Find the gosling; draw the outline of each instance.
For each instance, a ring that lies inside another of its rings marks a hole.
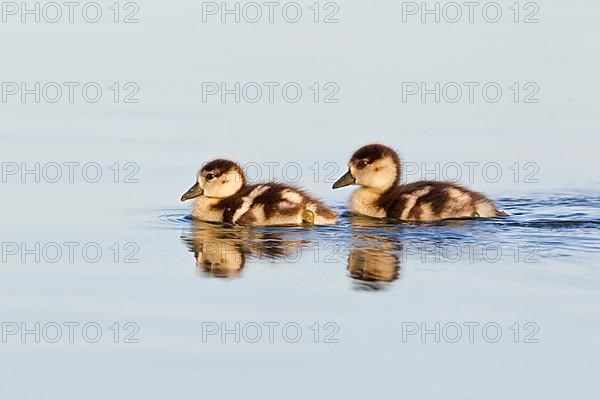
[[[217,159],[208,163],[198,172],[196,182],[181,198],[181,202],[195,198],[191,213],[193,218],[210,222],[221,222],[235,225],[246,226],[315,225],[331,225],[336,223],[338,214],[326,206],[320,201],[299,189],[279,183],[266,183],[254,185],[248,185],[241,167],[233,161]]]
[[[353,193],[350,202],[350,208],[353,213],[376,218],[386,218],[404,221],[433,221],[449,219],[484,218],[507,216],[507,214],[498,210],[492,201],[482,194],[453,183],[432,181],[422,181],[406,184],[399,184],[401,177],[401,163],[398,155],[392,148],[378,144],[372,144],[363,147],[356,151],[349,162],[349,171],[333,184],[334,189],[356,184],[362,186]]]

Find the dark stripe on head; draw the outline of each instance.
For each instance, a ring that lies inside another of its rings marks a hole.
[[[362,147],[355,152],[351,158],[350,162],[355,164],[362,160],[367,160],[369,164],[375,161],[388,157],[392,159],[397,168],[396,181],[392,186],[392,188],[397,185],[401,178],[401,161],[396,151],[387,146],[379,144],[371,144]]]
[[[223,159],[216,159],[203,166],[200,172],[201,174],[210,173],[214,174],[215,176],[219,176],[225,173],[232,171],[237,171],[243,180],[242,184],[245,185],[245,176],[243,171],[241,167],[236,163],[232,161]]]
[[[389,156],[399,163],[399,158],[396,152],[392,149],[384,145],[378,144],[371,144],[362,147],[355,152],[352,157],[351,161],[367,159],[370,162]]]

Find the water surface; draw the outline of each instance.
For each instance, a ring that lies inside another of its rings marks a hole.
[[[418,15],[408,23],[402,23],[402,2],[349,0],[339,3],[339,24],[312,23],[310,8],[316,2],[300,0],[306,17],[301,23],[221,23],[219,18],[202,23],[202,2],[186,0],[168,3],[137,0],[139,24],[113,23],[110,1],[99,0],[105,16],[100,23],[21,23],[19,14],[0,24],[3,83],[96,82],[105,90],[101,102],[47,102],[14,96],[0,104],[0,163],[33,164],[97,162],[103,173],[99,182],[89,183],[79,174],[70,182],[65,169],[58,183],[18,173],[0,182],[0,238],[3,258],[0,270],[0,322],[4,332],[16,326],[20,332],[0,338],[0,399],[138,398],[318,398],[595,399],[599,397],[600,344],[600,185],[597,154],[600,74],[598,4],[590,0],[539,3],[538,24],[513,23],[511,4],[501,2],[505,15],[500,23],[421,23]],[[396,147],[406,167],[421,167],[406,180],[446,179],[435,166],[462,165],[460,183],[488,195],[510,214],[509,218],[417,224],[400,224],[353,217],[345,206],[350,190],[330,191],[354,150],[373,141]],[[242,229],[192,221],[179,199],[202,164],[220,156],[262,168],[257,180],[285,180],[284,165],[300,166],[301,174],[294,182],[342,212],[339,226]],[[202,101],[203,82],[298,82],[306,92],[299,103]],[[496,82],[505,90],[501,102],[403,101],[402,82]],[[139,86],[138,103],[114,102],[110,86],[134,81]],[[510,88],[514,83],[538,85],[538,103],[514,102]],[[336,83],[338,103],[314,102],[309,86]],[[80,328],[91,322],[103,330],[95,344],[82,338]],[[481,173],[488,162],[502,168],[498,181]],[[56,344],[48,340],[54,322],[64,328]],[[72,343],[64,323],[80,323]],[[22,327],[35,331],[36,323],[51,330],[24,335]],[[138,167],[132,181],[126,180],[129,162]],[[478,165],[472,180],[464,165]],[[263,331],[259,341],[252,341],[257,324]],[[66,243],[76,244],[72,261]],[[293,341],[297,326],[303,335]],[[267,165],[279,166],[269,175]],[[271,342],[268,326],[276,330]]]

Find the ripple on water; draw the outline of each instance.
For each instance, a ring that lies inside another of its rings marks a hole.
[[[177,227],[188,226],[193,222],[192,216],[186,213],[179,212],[175,213],[163,214],[159,216],[159,220],[163,227],[173,226]]]

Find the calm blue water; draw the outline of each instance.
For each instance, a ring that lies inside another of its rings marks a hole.
[[[537,9],[520,2],[517,23],[512,2],[501,2],[503,20],[489,24],[477,10],[474,23],[422,22],[418,13],[403,23],[403,2],[348,0],[333,6],[319,3],[318,22],[334,13],[339,23],[314,23],[313,1],[299,1],[304,14],[300,22],[222,22],[218,14],[203,22],[203,1],[121,3],[116,23],[112,1],[100,1],[102,19],[93,24],[75,15],[76,22],[20,22],[21,14],[0,14],[2,97],[0,105],[0,328],[0,399],[140,398],[311,398],[596,399],[600,393],[597,372],[600,368],[600,181],[597,155],[599,102],[598,4],[590,0],[539,3]],[[350,189],[330,190],[354,150],[371,141],[396,147],[404,161],[406,180],[454,179],[495,199],[509,218],[424,224],[395,224],[352,216],[345,208]],[[241,229],[191,221],[188,204],[178,202],[201,164],[221,156],[243,164],[252,181],[280,180],[303,187],[343,213],[335,227]],[[303,97],[297,103],[285,101],[279,91],[274,102],[222,101],[218,95],[203,99],[207,82],[226,82],[228,88],[252,82],[294,83],[302,87]],[[504,93],[498,102],[486,101],[478,89],[474,101],[436,102],[433,95],[402,98],[404,82],[426,83],[427,88],[454,82],[495,83]],[[52,103],[52,83],[37,102],[34,94],[9,94],[24,82],[29,89],[55,82],[63,89],[63,99]],[[80,88],[91,81],[103,91],[98,102],[85,101]],[[64,82],[78,83],[71,103]],[[539,23],[521,23],[531,16]]]

